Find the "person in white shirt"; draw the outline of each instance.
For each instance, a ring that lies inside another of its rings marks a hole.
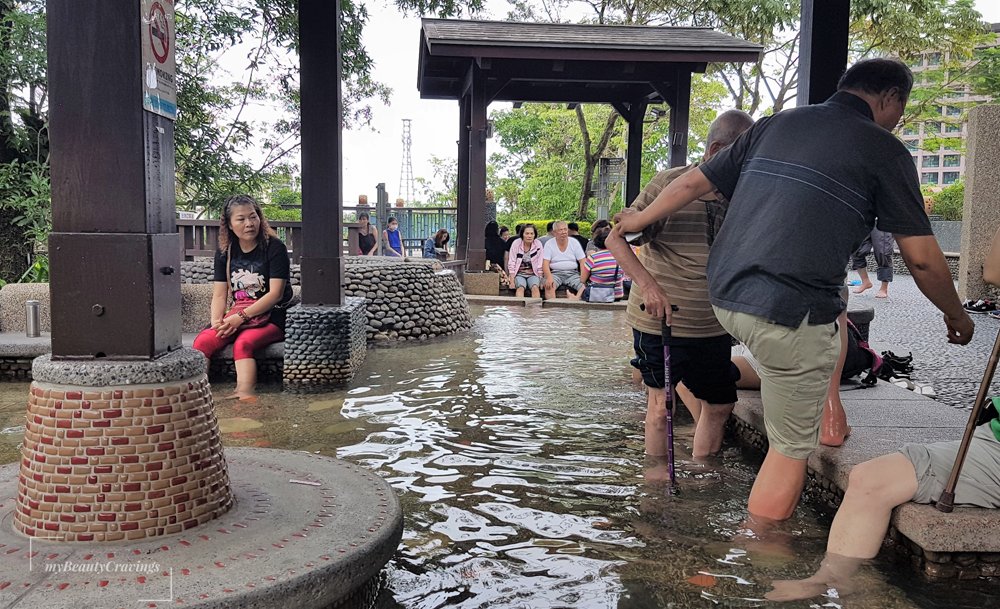
[[[553,232],[554,238],[545,243],[543,254],[543,264],[545,299],[555,298],[556,290],[564,284],[567,288],[567,297],[573,299],[579,299],[584,291],[584,287],[581,281],[581,262],[587,257],[579,243],[570,237],[567,223],[563,221],[556,221],[553,226]]]

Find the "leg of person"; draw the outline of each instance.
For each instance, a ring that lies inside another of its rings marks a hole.
[[[254,392],[256,382],[256,374],[257,368],[254,356],[255,352],[273,343],[283,340],[284,332],[273,323],[270,323],[258,328],[248,328],[239,332],[234,345],[234,361],[236,369],[237,381],[235,395],[241,401],[257,401]]]
[[[718,452],[721,448],[726,424],[736,402],[736,381],[738,372],[731,362],[731,337],[727,334],[716,337],[678,340],[680,348],[671,350],[678,352],[679,375],[692,393],[702,404],[695,431],[692,456],[696,459],[702,459]]]
[[[515,286],[516,290],[515,293],[516,297],[521,298],[524,296],[525,290],[528,284],[527,278],[521,275],[515,275]]]
[[[532,298],[540,298],[540,288],[541,280],[537,276],[533,276],[528,278],[527,284],[529,287]]]
[[[681,400],[691,415],[696,425],[698,424],[702,411],[705,406],[704,402],[695,397],[694,395],[682,381],[675,386],[676,394]]]
[[[556,298],[556,291],[561,285],[561,277],[557,271],[552,271],[551,274],[553,281],[551,285],[547,283],[544,286],[544,296],[546,300],[550,300]]]
[[[837,320],[840,348],[836,366],[830,380],[827,398],[823,412],[820,437],[820,443],[826,446],[835,447],[841,446],[851,431],[840,396],[840,381],[847,354],[848,337],[847,322],[847,314],[846,310],[840,314]]]
[[[755,368],[745,356],[732,356],[732,362],[739,372],[739,378],[737,381],[737,389],[760,390],[760,378]]]
[[[785,601],[811,598],[824,593],[830,588],[836,588],[841,596],[848,591],[855,573],[863,561],[872,558],[878,553],[888,529],[892,511],[895,507],[913,499],[918,492],[918,476],[914,464],[905,453],[893,453],[859,464],[852,469],[844,498],[831,525],[826,554],[814,576],[801,580],[779,580],[772,583],[773,589],[765,595],[768,600]]]
[[[867,273],[867,255],[872,252],[873,246],[872,234],[868,234],[858,249],[852,256],[851,269],[857,272],[862,282],[861,285],[854,288],[854,293],[859,294],[873,287],[873,285]]]
[[[580,276],[578,272],[573,272],[572,274],[568,273],[565,280],[565,285],[567,285],[567,298],[575,300],[580,300],[586,287],[582,284]]]
[[[891,233],[884,232],[874,228],[871,235],[873,243],[873,251],[877,266],[877,278],[881,283],[881,287],[875,298],[888,298],[888,287],[893,278],[893,254],[894,240]]]
[[[663,389],[665,381],[663,366],[663,356],[662,337],[633,329],[633,345],[636,356],[636,366],[641,372],[643,381],[648,389],[644,436],[645,453],[650,456],[659,457],[667,455],[666,412],[666,401]]]
[[[193,344],[193,348],[203,353],[206,358],[206,372],[207,372],[212,356],[227,345],[235,340],[235,334],[225,338],[219,338],[216,331],[211,328],[205,328],[196,337]]]
[[[758,361],[766,432],[769,442],[769,449],[751,491],[747,507],[752,515],[773,520],[786,520],[796,508],[805,481],[806,459],[819,443],[819,429],[831,375],[836,364],[839,336],[834,324],[810,325],[805,317],[797,328],[781,326],[759,317],[713,307],[720,322],[728,332],[746,344]]]

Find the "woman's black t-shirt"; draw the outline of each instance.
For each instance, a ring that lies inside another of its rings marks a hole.
[[[358,231],[359,253],[362,255],[367,255],[373,248],[376,244],[376,238],[373,227],[369,224],[368,234],[363,234]]]
[[[248,299],[257,300],[269,292],[269,279],[285,279],[284,293],[278,304],[271,312],[270,320],[284,330],[285,322],[285,309],[282,307],[292,299],[292,290],[290,282],[290,261],[287,249],[280,239],[272,236],[265,247],[259,244],[249,252],[243,252],[238,243],[231,244],[230,277],[230,287],[234,299]],[[227,253],[219,250],[215,255],[214,268],[214,281],[226,282]]]

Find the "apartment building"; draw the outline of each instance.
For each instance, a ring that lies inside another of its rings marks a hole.
[[[943,187],[959,181],[965,173],[965,145],[968,129],[965,113],[971,106],[994,101],[986,96],[973,95],[968,84],[955,83],[947,88],[946,93],[936,101],[936,111],[941,115],[941,121],[931,121],[905,126],[899,135],[911,152],[919,174],[921,184],[932,187]],[[947,53],[931,51],[924,53],[911,64],[917,86],[927,83],[927,76],[921,74],[940,69],[941,64],[950,61]],[[931,138],[953,138],[958,141],[952,146],[940,146],[935,150],[929,150]],[[994,45],[1000,45],[1000,22],[990,25],[995,37]]]

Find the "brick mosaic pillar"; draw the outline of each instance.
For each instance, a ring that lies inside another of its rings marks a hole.
[[[286,389],[302,392],[319,392],[348,383],[354,376],[365,358],[367,350],[366,335],[367,320],[365,298],[347,297],[343,306],[337,307],[313,306],[298,306],[290,309],[287,316],[284,349],[283,381]]]
[[[959,267],[959,294],[962,299],[978,299],[991,294],[983,280],[982,267],[994,235],[1000,225],[1000,105],[986,105],[972,108],[969,113],[969,130],[965,193]]]
[[[54,361],[44,355],[34,361],[19,479],[14,529],[28,536],[78,542],[136,540],[179,532],[207,522],[229,510],[233,502],[203,356],[192,349],[183,349],[151,361],[84,362]]]

